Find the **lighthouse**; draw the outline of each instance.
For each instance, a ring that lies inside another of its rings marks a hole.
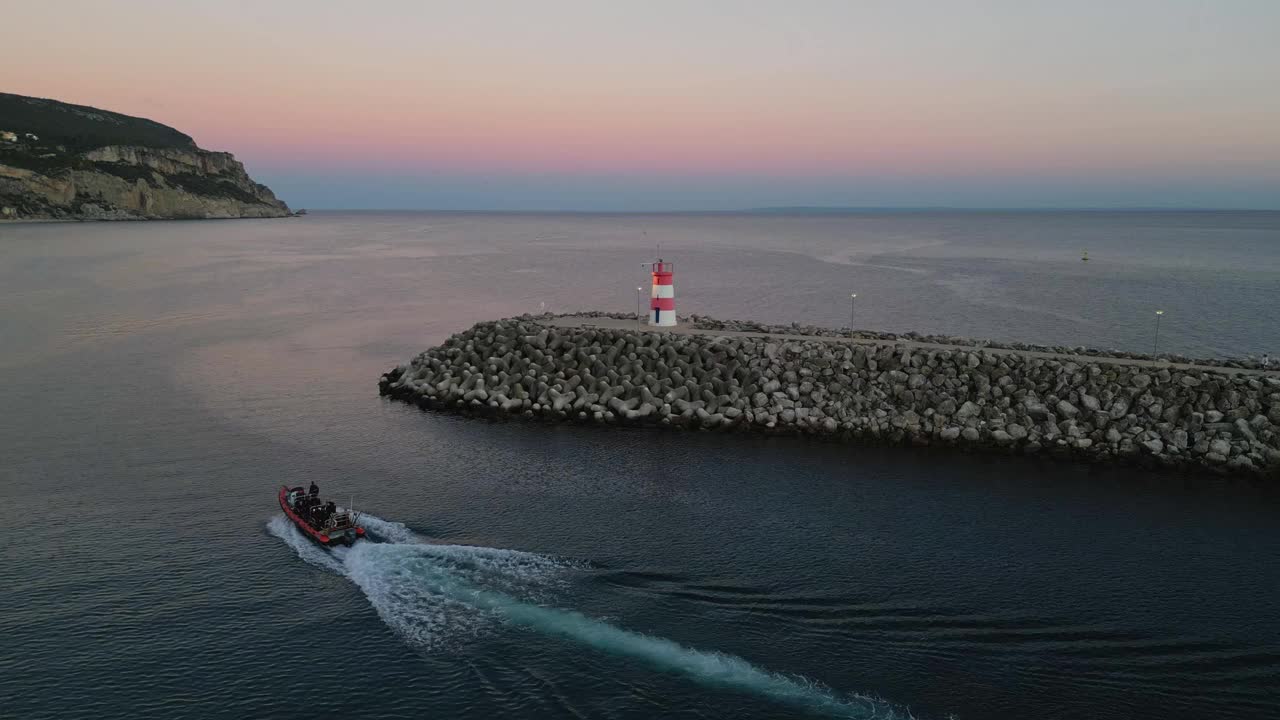
[[[675,311],[673,277],[674,264],[659,258],[651,264],[652,283],[651,294],[651,307],[649,321],[649,326],[670,327],[677,325]]]

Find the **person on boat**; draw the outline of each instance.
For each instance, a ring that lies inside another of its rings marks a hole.
[[[318,497],[319,489],[316,483],[313,481],[310,483],[309,494],[312,498]]]

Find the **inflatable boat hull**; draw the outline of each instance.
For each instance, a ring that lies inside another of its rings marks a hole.
[[[298,530],[315,542],[326,547],[331,547],[339,545],[351,546],[357,540],[365,537],[365,529],[359,525],[335,531],[316,529],[290,507],[288,500],[288,494],[292,491],[303,491],[301,487],[290,488],[282,485],[277,496],[282,511]]]

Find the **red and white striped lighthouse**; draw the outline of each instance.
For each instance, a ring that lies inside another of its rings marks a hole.
[[[668,327],[677,325],[675,310],[673,276],[674,265],[660,258],[651,265],[652,276],[651,307],[649,322],[649,326],[663,326]]]

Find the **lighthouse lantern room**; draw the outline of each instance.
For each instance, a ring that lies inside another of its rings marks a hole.
[[[675,311],[673,277],[674,264],[659,258],[651,264],[652,283],[651,296],[651,307],[649,321],[649,326],[670,327],[677,325]]]

